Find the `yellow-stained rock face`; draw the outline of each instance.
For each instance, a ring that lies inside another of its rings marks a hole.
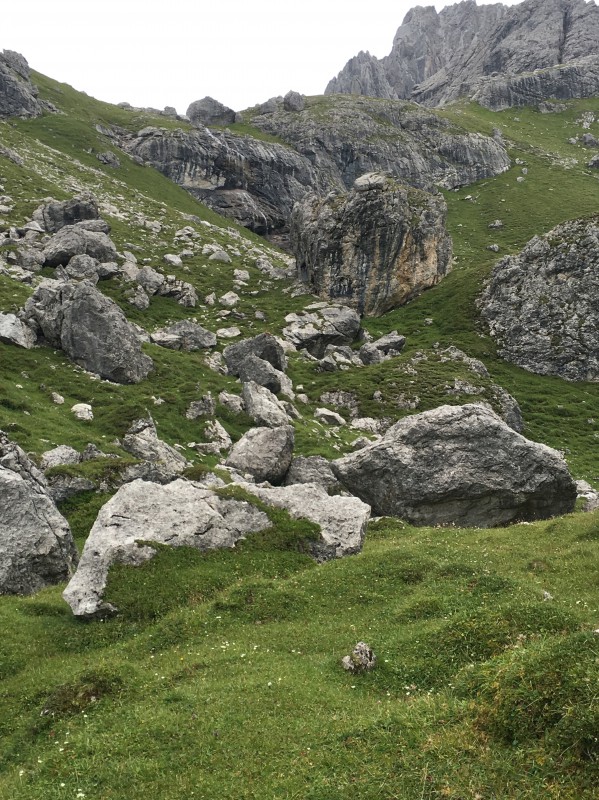
[[[445,229],[446,207],[443,197],[404,186],[392,179],[369,175],[358,179],[353,190],[346,195],[330,195],[324,200],[311,196],[296,206],[292,219],[292,241],[300,275],[320,297],[349,305],[361,314],[376,316],[405,303],[426,289],[435,285],[450,270],[452,249],[450,238]]]

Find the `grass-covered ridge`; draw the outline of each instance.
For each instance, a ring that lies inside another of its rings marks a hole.
[[[164,549],[141,569],[116,568],[110,574],[109,598],[122,612],[106,622],[82,624],[73,619],[58,586],[28,598],[0,597],[0,798],[10,800],[85,798],[286,798],[392,800],[503,798],[593,800],[598,786],[599,546],[599,512],[496,530],[418,529],[388,518],[371,523],[362,555],[318,566],[304,553],[312,528],[275,511],[272,528],[227,551],[208,553]],[[451,344],[484,361],[492,377],[476,383],[488,393],[496,381],[521,403],[528,437],[564,450],[574,475],[599,485],[597,386],[532,375],[500,360],[477,318],[476,297],[495,260],[565,219],[598,211],[599,179],[584,166],[593,153],[567,141],[582,132],[582,113],[599,114],[599,100],[573,102],[564,114],[546,115],[523,109],[495,114],[474,106],[456,106],[441,112],[464,127],[486,133],[500,127],[515,163],[509,173],[446,195],[456,260],[453,272],[438,286],[404,308],[364,323],[376,335],[397,329],[408,337],[403,356],[385,364],[348,372],[320,373],[298,355],[290,358],[289,374],[310,398],[296,423],[296,452],[334,456],[347,450],[358,432],[327,430],[311,418],[323,392],[344,389],[356,395],[362,414],[395,418],[442,404],[472,401],[473,396],[450,394],[455,381],[476,381],[463,362],[447,360],[442,353]],[[233,264],[214,264],[198,253],[172,272],[195,286],[200,297],[233,289],[233,268],[248,269],[251,279],[238,307],[243,317],[221,317],[219,305],[186,309],[167,298],[155,298],[145,313],[133,308],[116,280],[99,285],[133,320],[149,330],[179,319],[194,318],[212,330],[237,323],[245,336],[281,330],[286,313],[301,310],[312,298],[291,296],[288,282],[271,281],[254,267],[259,253],[282,265],[280,253],[210,211],[154,170],[135,164],[119,151],[120,170],[101,165],[95,155],[114,146],[96,125],[134,130],[147,125],[183,127],[184,123],[115,108],[35,74],[41,93],[65,112],[33,120],[0,122],[0,140],[24,159],[22,168],[0,155],[0,183],[15,202],[3,225],[21,225],[46,195],[61,199],[88,188],[97,196],[117,246],[160,268],[177,230],[190,223],[203,242],[227,247]],[[186,420],[185,408],[207,392],[240,391],[236,381],[207,367],[202,354],[183,354],[145,344],[156,365],[154,373],[138,386],[118,386],[94,379],[48,347],[25,352],[0,343],[0,427],[35,457],[59,443],[82,449],[88,442],[127,459],[116,442],[130,421],[150,411],[164,440],[181,445],[196,479],[216,461],[186,446],[204,439],[203,422]],[[81,548],[107,493],[91,492],[61,505]],[[339,663],[359,639],[369,642],[378,656],[377,669],[365,676],[345,675]],[[17,311],[31,288],[0,275],[0,310]],[[115,462],[102,459],[62,471],[108,480]],[[218,405],[216,415],[235,440],[252,424]],[[92,402],[95,415],[92,423],[76,422],[69,408],[76,402]],[[310,101],[318,114],[327,114],[327,99]],[[64,406],[51,403],[52,391],[65,396]],[[487,227],[498,217],[505,223],[500,231]],[[495,242],[502,248],[497,256],[485,248]],[[159,233],[142,221],[160,221]]]

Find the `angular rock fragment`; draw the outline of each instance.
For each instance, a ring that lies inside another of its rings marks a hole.
[[[267,481],[272,484],[281,484],[289,468],[292,459],[294,443],[294,428],[288,425],[273,428],[260,427],[252,428],[235,443],[225,463],[242,474],[250,474],[256,482]]]

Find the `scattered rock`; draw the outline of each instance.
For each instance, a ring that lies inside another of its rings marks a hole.
[[[176,473],[182,472],[188,465],[187,460],[173,447],[159,439],[153,419],[149,415],[145,418],[139,419],[132,423],[122,441],[123,448],[137,458],[152,462],[160,462],[169,470]]]
[[[223,355],[229,374],[239,377],[241,367],[249,355],[253,355],[271,364],[277,370],[283,372],[287,369],[287,363],[283,348],[275,337],[267,332],[252,338],[244,340],[224,348]]]
[[[7,313],[0,313],[0,342],[7,344],[11,344],[26,349],[32,349],[36,342],[36,338],[35,334],[32,330],[13,314]]]
[[[243,384],[242,395],[245,411],[258,425],[273,428],[280,426],[288,426],[289,420],[285,407],[282,402],[278,400],[274,394],[266,388],[252,381]]]
[[[267,481],[275,485],[282,482],[288,470],[292,459],[294,442],[294,429],[289,425],[282,425],[272,428],[258,427],[252,428],[235,443],[224,464],[235,469],[243,475],[249,474],[257,482]]]
[[[346,423],[343,417],[337,413],[326,408],[317,408],[314,413],[314,419],[326,425],[335,426],[341,426],[346,424]]]
[[[151,334],[150,338],[152,342],[166,348],[175,350],[192,351],[214,347],[217,343],[217,337],[213,332],[209,331],[198,324],[187,320],[183,320],[166,328],[160,329]]]
[[[341,487],[332,469],[331,464],[327,459],[321,456],[298,456],[292,460],[291,464],[284,481],[285,485],[304,484],[317,484],[326,490],[337,489]]]
[[[302,314],[288,314],[284,320],[289,324],[283,330],[284,337],[298,349],[305,349],[314,357],[320,359],[324,357],[327,346],[332,345],[349,345],[358,337],[360,330],[360,316],[353,310],[346,307],[318,303],[307,307]]]
[[[376,664],[376,655],[368,644],[364,642],[358,642],[349,655],[345,656],[342,660],[342,664],[344,669],[349,672],[358,673],[372,670]]]
[[[84,403],[77,403],[71,407],[71,411],[77,419],[84,421],[92,421],[94,417],[93,412],[92,406],[88,404]]]
[[[66,445],[59,445],[51,450],[44,452],[41,457],[40,468],[45,471],[55,466],[80,463],[82,459],[81,455],[78,451],[71,447]]]

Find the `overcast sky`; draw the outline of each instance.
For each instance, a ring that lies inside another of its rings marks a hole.
[[[322,94],[328,81],[340,71],[348,59],[364,49],[379,57],[389,54],[395,33],[408,9],[419,3],[406,0],[303,0],[302,4],[277,0],[102,0],[101,4],[79,0],[30,0],[21,3],[3,0],[0,48],[22,52],[34,69],[110,103],[126,101],[135,106],[174,107],[183,114],[191,102],[209,95],[238,111],[293,89],[307,95]],[[437,11],[449,3],[436,2]],[[491,0],[478,0],[479,6]],[[512,6],[517,0],[504,0]]]

